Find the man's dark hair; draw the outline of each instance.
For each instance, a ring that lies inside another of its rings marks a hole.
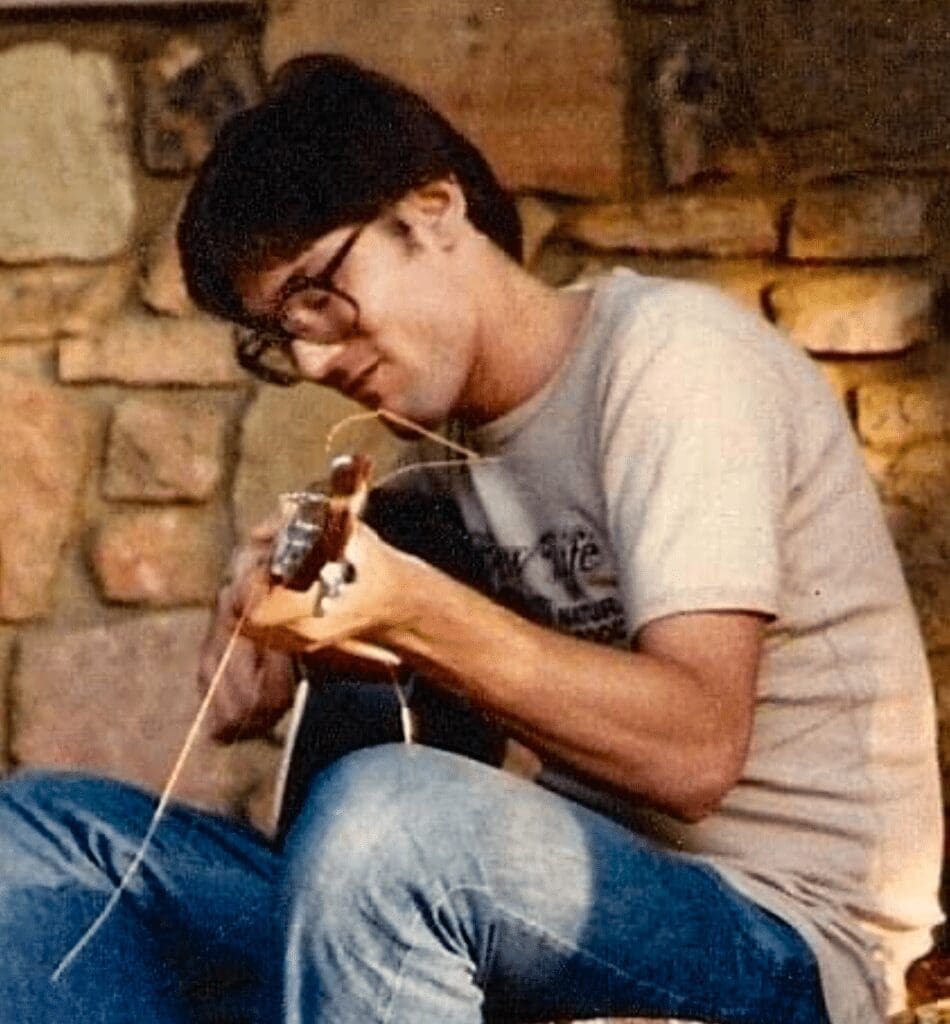
[[[318,237],[345,224],[371,220],[410,191],[453,174],[465,194],[469,221],[515,260],[521,259],[521,227],[513,200],[501,187],[482,154],[420,96],[390,79],[337,55],[313,55],[292,60],[276,75],[270,94],[260,105],[240,113],[225,125],[189,193],[179,224],[178,241],[187,288],[199,307],[239,323],[248,320],[236,284],[238,276],[296,256]]]

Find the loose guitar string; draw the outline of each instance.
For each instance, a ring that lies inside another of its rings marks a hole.
[[[331,451],[335,440],[341,431],[358,422],[386,419],[431,441],[464,456],[467,464],[473,461],[481,463],[497,461],[498,456],[488,456],[466,447],[411,420],[385,409],[354,413],[336,422],[327,433],[325,444],[327,455]],[[411,745],[415,740],[414,720],[408,697],[392,666],[386,665],[400,708],[400,723],[404,744]],[[458,460],[445,459],[441,460],[422,460],[397,467],[376,481],[374,487],[381,487],[403,475],[424,469],[457,467]]]
[[[499,461],[501,456],[488,456],[460,444],[435,432],[431,431],[408,419],[384,409],[352,414],[338,421],[328,432],[326,442],[326,449],[329,454],[336,437],[342,430],[356,422],[372,419],[387,419],[440,445],[465,456],[466,463],[477,462],[481,464]],[[425,469],[454,468],[459,465],[458,460],[441,459],[439,460],[422,460],[397,467],[376,481],[374,487],[382,487],[403,475]]]
[[[385,409],[378,409],[365,412],[354,413],[343,418],[331,427],[326,436],[326,452],[331,450],[333,443],[340,431],[357,422],[373,419],[384,419],[413,432],[444,447],[463,455],[470,460],[480,460],[484,457],[478,452],[424,427],[405,417]]]
[[[249,600],[235,625],[163,789],[146,831],[132,859],[103,909],[58,964],[49,979],[56,984],[99,931],[113,911],[143,862],[189,756],[196,742],[221,680],[229,663],[247,617],[255,602]],[[385,418],[472,459],[480,459],[480,455],[405,418],[385,410],[354,414],[339,421],[327,432],[326,445],[328,452],[340,430],[356,420]],[[407,697],[393,670],[388,668],[400,707],[400,720],[404,741],[410,745],[414,739],[414,727]],[[426,462],[400,468],[399,472],[426,467]]]
[[[59,963],[50,978],[51,982],[58,982],[66,970],[78,957],[108,919],[143,862],[160,822],[164,815],[187,759],[198,738],[200,730],[234,650],[247,616],[255,602],[248,601],[229,638],[220,660],[162,791],[148,827],[132,859],[103,909]]]

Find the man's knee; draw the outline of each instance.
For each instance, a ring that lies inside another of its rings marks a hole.
[[[387,886],[408,889],[440,888],[463,880],[478,858],[477,847],[491,842],[493,808],[498,806],[489,793],[499,772],[459,757],[424,748],[392,745],[361,750],[342,759],[319,776],[288,842],[288,868],[291,899],[311,901],[324,919],[335,902],[351,908],[352,900],[371,899],[384,879]]]

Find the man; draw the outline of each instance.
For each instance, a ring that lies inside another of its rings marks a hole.
[[[292,64],[270,99],[228,125],[190,194],[179,237],[189,289],[202,306],[248,327],[241,358],[274,380],[318,382],[430,429],[452,420],[482,457],[427,475],[425,490],[450,496],[493,577],[493,592],[518,596],[524,616],[359,526],[345,553],[354,572],[306,626],[326,646],[357,637],[390,650],[444,691],[482,710],[541,758],[540,786],[446,751],[386,744],[349,754],[316,775],[284,846],[274,850],[233,825],[180,809],[159,831],[139,878],[96,943],[34,1001],[31,1019],[64,1020],[68,1000],[91,1010],[77,1019],[417,1021],[527,1020],[636,1014],[743,1023],[866,1024],[900,1003],[903,972],[938,922],[939,808],[931,707],[924,657],[899,567],[844,417],[808,361],[763,323],[707,288],[618,272],[584,287],[555,292],[521,271],[516,213],[479,154],[417,96],[338,57]],[[43,779],[8,784],[5,797],[3,923],[18,934],[15,965],[37,985],[108,893],[143,829],[150,802],[111,782]],[[291,702],[293,629],[257,626],[236,660],[215,708],[220,735],[267,727]],[[207,665],[258,578],[250,557],[222,598]],[[123,961],[136,965],[122,999],[105,985]],[[28,997],[11,981],[13,1006]]]

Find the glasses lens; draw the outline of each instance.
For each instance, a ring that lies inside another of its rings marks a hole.
[[[345,339],[355,331],[359,311],[354,300],[341,291],[304,280],[286,299],[283,314],[283,326],[289,335],[298,337],[303,341],[315,344],[335,344]]]
[[[300,381],[300,375],[289,348],[289,339],[286,335],[251,329],[246,327],[238,326],[235,330],[236,356],[241,366],[264,381],[281,386],[290,386]]]

